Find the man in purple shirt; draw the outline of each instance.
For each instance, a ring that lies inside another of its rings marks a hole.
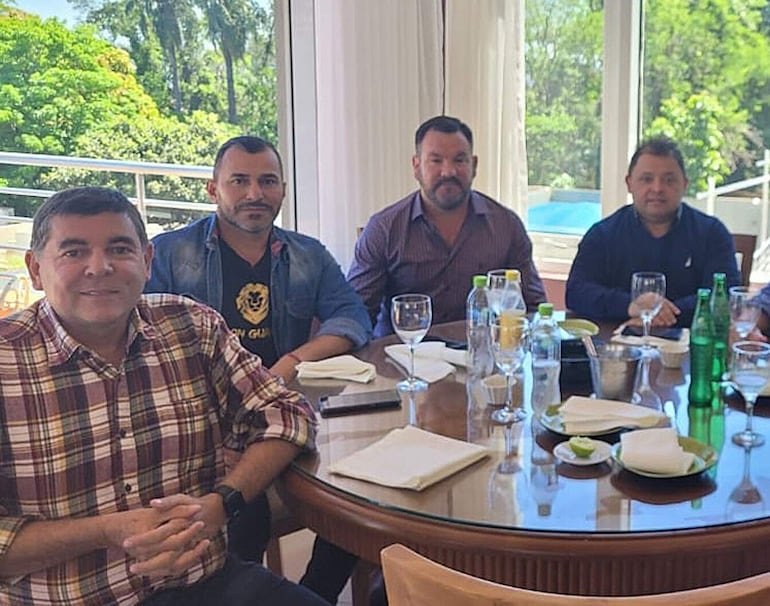
[[[362,298],[375,325],[374,335],[378,337],[393,333],[390,318],[390,300],[395,295],[411,292],[430,294],[433,304],[433,320],[434,324],[465,319],[466,298],[474,275],[498,268],[520,269],[523,295],[530,312],[546,299],[543,285],[532,260],[532,245],[522,222],[514,212],[471,188],[478,161],[472,150],[473,140],[470,128],[458,119],[446,116],[437,116],[423,123],[415,133],[416,152],[412,159],[413,171],[421,189],[372,216],[356,244],[354,259],[348,274],[348,281]]]

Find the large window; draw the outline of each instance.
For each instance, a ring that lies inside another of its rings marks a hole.
[[[765,142],[770,140],[770,8],[767,2],[752,0],[727,2],[680,0],[646,0],[644,15],[644,55],[642,121],[644,135],[663,133],[676,140],[684,153],[692,194],[706,189],[708,177],[714,177],[718,183],[735,181],[755,173],[751,164],[762,158]]]

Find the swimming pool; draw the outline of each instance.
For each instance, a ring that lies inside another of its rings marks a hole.
[[[529,207],[527,215],[528,224],[526,228],[531,231],[577,235],[583,235],[591,225],[600,220],[601,216],[601,206],[599,201],[562,201],[552,200]]]

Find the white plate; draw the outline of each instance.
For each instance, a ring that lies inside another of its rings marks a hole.
[[[714,448],[695,439],[685,436],[679,436],[678,439],[679,444],[685,452],[689,452],[695,455],[693,462],[688,470],[684,473],[666,474],[655,473],[637,469],[624,464],[621,457],[622,450],[620,441],[611,447],[612,459],[622,468],[637,475],[658,479],[679,478],[695,475],[700,473],[710,468],[715,465],[718,459],[718,455]]]
[[[557,434],[565,436],[572,437],[579,435],[588,437],[593,436],[599,436],[613,434],[628,427],[621,425],[600,431],[584,431],[580,433],[569,433],[565,430],[561,415],[557,413],[554,415],[543,415],[540,419],[540,423],[547,429]]]
[[[608,460],[611,454],[611,446],[605,442],[598,440],[591,440],[596,449],[587,457],[580,457],[575,454],[569,446],[568,441],[560,442],[553,450],[553,455],[561,461],[572,465],[581,466],[595,465]]]

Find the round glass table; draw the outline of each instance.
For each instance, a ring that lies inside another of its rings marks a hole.
[[[746,451],[725,439],[746,423],[741,398],[734,394],[714,400],[709,408],[687,408],[688,368],[665,370],[655,358],[649,366],[649,380],[667,414],[676,419],[677,431],[714,447],[720,460],[707,471],[687,477],[651,479],[623,469],[611,459],[598,465],[578,466],[559,461],[551,451],[568,438],[543,427],[532,415],[512,428],[512,452],[506,455],[504,428],[488,421],[491,408],[484,402],[478,385],[468,384],[462,370],[432,385],[414,401],[402,400],[402,408],[320,420],[317,454],[299,457],[281,477],[278,491],[299,521],[330,541],[376,565],[381,547],[399,542],[453,568],[497,582],[543,591],[591,595],[632,595],[673,591],[725,582],[770,570],[770,525],[765,498],[770,499],[770,475],[767,470],[768,446]],[[491,456],[420,492],[385,487],[329,473],[328,465],[378,440],[390,430],[411,421],[425,430],[487,446]],[[395,384],[403,375],[384,353],[383,346],[397,342],[395,338],[377,340],[356,355],[377,365],[378,376],[374,384],[364,386],[314,380],[297,386],[311,398],[341,391],[380,389]],[[756,430],[770,436],[770,404],[759,400],[756,411]],[[433,328],[431,335],[462,340],[464,325],[457,323]],[[529,409],[531,374],[526,371],[517,386],[518,396]],[[619,441],[618,432],[598,438],[610,443]],[[563,397],[582,390],[563,386]]]

